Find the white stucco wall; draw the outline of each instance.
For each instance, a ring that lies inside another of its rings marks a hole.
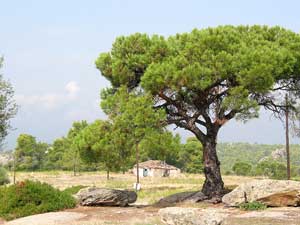
[[[181,173],[180,169],[174,170],[167,170],[167,171],[164,169],[151,169],[147,168],[148,171],[147,176],[148,177],[164,177],[164,175],[171,176],[169,177],[174,177],[179,176],[177,175]],[[141,178],[144,177],[144,168],[139,168],[139,175]],[[137,171],[135,166],[133,169],[133,173],[136,177],[137,174]]]

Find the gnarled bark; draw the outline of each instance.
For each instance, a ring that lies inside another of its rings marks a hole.
[[[217,156],[216,147],[216,137],[211,137],[213,138],[208,138],[203,144],[203,161],[204,165],[205,181],[202,190],[203,193],[210,198],[214,198],[222,200],[221,199],[221,198],[224,193],[224,185],[221,174],[220,169],[220,163]]]

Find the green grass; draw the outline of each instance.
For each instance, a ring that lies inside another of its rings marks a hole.
[[[157,202],[162,198],[178,193],[187,191],[187,189],[181,188],[177,188],[161,187],[159,188],[143,189],[138,192],[138,199],[146,201],[149,204],[153,204]],[[195,190],[190,190],[189,188],[189,191],[193,191]]]
[[[244,203],[240,204],[239,208],[246,211],[253,211],[264,210],[268,207],[264,204],[259,202],[253,201],[255,202]]]
[[[63,192],[69,194],[69,195],[73,195],[77,193],[80,189],[86,188],[86,186],[81,185],[77,185],[75,186],[69,187],[63,190]]]
[[[296,177],[292,178],[292,180],[299,181],[300,181],[300,177]]]
[[[105,185],[106,188],[110,188],[125,189],[131,189],[133,188],[133,184],[125,180],[119,180],[111,179],[107,181]]]

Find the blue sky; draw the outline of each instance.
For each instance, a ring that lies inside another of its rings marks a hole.
[[[194,28],[200,28],[228,24],[255,24],[278,25],[288,28],[296,32],[300,32],[300,22],[299,15],[300,1],[293,0],[237,1],[195,1],[157,0],[145,1],[139,0],[81,1],[77,0],[20,1],[12,0],[6,1],[0,0],[0,55],[5,56],[5,63],[1,73],[13,83],[17,101],[21,107],[17,116],[12,122],[16,129],[7,137],[7,148],[14,148],[17,136],[21,133],[28,133],[36,136],[39,140],[49,142],[65,134],[74,120],[86,119],[92,121],[97,118],[105,118],[99,107],[99,93],[101,89],[109,85],[95,68],[94,61],[101,52],[108,51],[117,36],[140,32],[151,34],[171,35],[177,33],[190,31]],[[244,124],[231,121],[222,130],[219,137],[219,141],[243,141],[263,143],[284,143],[284,133],[282,123],[271,118],[268,114],[263,112],[261,118]],[[180,131],[184,137],[191,134]],[[293,142],[299,141],[295,138]]]

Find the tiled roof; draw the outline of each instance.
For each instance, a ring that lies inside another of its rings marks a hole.
[[[178,168],[174,166],[168,164],[162,161],[158,160],[150,160],[143,162],[139,163],[139,167],[142,168],[147,168],[164,169],[177,170]],[[133,166],[136,167],[136,166],[137,165]]]

